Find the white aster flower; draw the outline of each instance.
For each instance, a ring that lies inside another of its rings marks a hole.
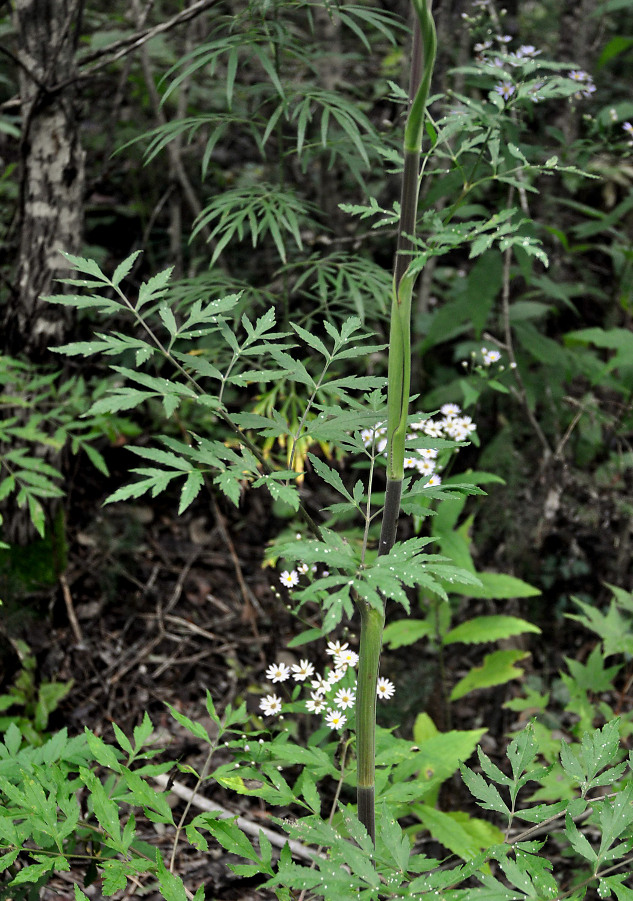
[[[403,462],[403,469],[409,469],[416,468],[418,461],[415,457],[406,457]]]
[[[300,564],[297,568],[298,573],[303,575],[308,573],[309,569],[309,568],[308,564],[304,563]]]
[[[434,448],[423,448],[418,451],[423,459],[436,459],[438,455],[438,450]]]
[[[438,487],[441,483],[441,477],[435,473],[434,473],[426,483],[423,487]]]
[[[373,443],[374,439],[375,433],[373,429],[365,429],[361,431],[361,439],[365,447],[369,447]]]
[[[285,571],[281,573],[280,579],[281,583],[287,587],[293,587],[297,585],[299,581],[299,577],[296,570],[289,571],[291,572]]]
[[[628,134],[629,137],[633,137],[633,125],[631,122],[627,121],[627,122],[623,123],[622,127],[624,131]]]
[[[476,431],[476,425],[470,416],[465,415],[456,419],[455,422],[458,428],[465,430],[467,433],[471,432]]]
[[[326,724],[332,728],[338,730],[342,729],[347,721],[347,716],[341,711],[337,709],[333,710],[329,710],[325,718]]]
[[[495,36],[497,41],[504,44],[509,43],[512,41],[512,37],[513,36],[505,34],[507,35],[497,35]]]
[[[329,681],[325,679],[323,675],[317,674],[315,678],[311,682],[311,686],[314,691],[312,694],[313,698],[315,693],[320,696],[326,693],[329,689],[331,687]]]
[[[334,657],[343,651],[348,649],[349,645],[346,643],[341,644],[341,641],[327,641],[326,654]]]
[[[328,682],[330,686],[340,681],[345,675],[345,669],[335,668],[328,676]]]
[[[495,350],[488,350],[485,348],[481,349],[484,365],[489,366],[493,363],[499,361],[501,356],[500,352]]]
[[[260,709],[263,711],[264,715],[275,715],[280,713],[282,704],[281,699],[275,694],[268,695],[260,701]]]
[[[317,714],[322,712],[326,705],[326,701],[320,694],[313,692],[310,700],[306,701],[306,710],[311,713]]]
[[[342,688],[334,695],[334,701],[340,709],[344,710],[354,706],[356,696],[354,691],[350,689]]]
[[[569,74],[569,78],[574,81],[579,82],[585,82],[589,80],[589,74],[583,70],[572,70]]]
[[[334,661],[337,669],[349,667],[354,667],[357,665],[359,658],[357,653],[351,650],[344,650],[335,655]]]
[[[302,659],[299,664],[292,664],[292,670],[294,681],[303,681],[314,674],[314,666],[306,659]]]
[[[282,662],[271,664],[266,671],[266,678],[274,683],[286,681],[290,676],[290,668]]]
[[[383,700],[388,700],[395,694],[395,685],[388,679],[382,677],[378,679],[377,688],[377,697]]]
[[[423,427],[424,433],[430,437],[442,437],[443,433],[443,429],[441,424],[433,420],[427,420]]]
[[[461,413],[461,408],[456,404],[452,403],[448,403],[443,405],[440,409],[440,411],[445,418],[451,418],[457,416]]]
[[[417,467],[418,472],[422,475],[430,476],[434,473],[436,464],[433,460],[429,459],[421,459],[417,461]]]

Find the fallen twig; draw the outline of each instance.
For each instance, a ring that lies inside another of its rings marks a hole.
[[[287,843],[294,856],[300,857],[312,861],[319,854],[299,842],[288,838],[266,827],[258,825],[243,817],[236,815],[215,802],[211,801],[205,797],[195,793],[181,782],[171,782],[166,774],[159,774],[153,778],[164,790],[168,787],[175,795],[184,800],[189,801],[195,806],[202,810],[212,812],[219,812],[222,818],[236,818],[237,824],[242,831],[257,838],[261,830],[275,848],[283,848]]]

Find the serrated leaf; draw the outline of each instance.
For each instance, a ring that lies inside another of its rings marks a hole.
[[[477,803],[484,809],[495,811],[504,815],[510,817],[510,811],[495,786],[491,785],[481,776],[462,764],[460,769],[463,780],[471,794],[477,799]]]
[[[349,501],[353,503],[353,497],[346,488],[338,471],[330,467],[312,453],[308,453],[308,457],[316,473],[328,484],[341,494]]]
[[[179,516],[189,507],[200,491],[204,483],[204,479],[202,473],[197,470],[193,470],[188,475],[182,489],[178,511]]]
[[[207,731],[201,723],[192,720],[176,710],[173,706],[166,702],[166,705],[169,709],[172,716],[186,729],[195,736],[210,744],[211,744],[211,740]]]
[[[127,276],[136,260],[143,251],[139,250],[134,252],[118,265],[112,277],[112,283],[115,287],[119,285],[122,280]]]
[[[171,872],[166,868],[161,857],[158,849],[156,853],[157,876],[160,888],[161,894],[166,901],[189,901],[189,896],[185,889],[182,879]]]
[[[587,839],[578,829],[569,814],[566,814],[565,832],[572,846],[576,852],[593,864],[597,861],[597,855]]]

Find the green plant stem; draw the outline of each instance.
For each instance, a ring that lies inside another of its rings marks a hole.
[[[411,353],[410,319],[412,295],[415,278],[407,272],[412,256],[418,203],[420,160],[425,114],[436,50],[435,26],[430,11],[430,0],[413,0],[417,21],[414,35],[409,92],[410,108],[405,129],[404,146],[404,166],[397,248],[394,266],[388,372],[387,465],[387,483],[378,554],[388,554],[395,542],[404,474],[404,460],[410,387]],[[375,746],[376,694],[385,614],[384,603],[380,611],[357,597],[361,620],[361,626],[356,723],[358,783],[357,787],[358,817],[375,843]]]
[[[358,689],[356,706],[357,766],[357,795],[359,820],[364,824],[371,838],[375,843],[375,740],[376,694],[383,630],[385,617],[384,610],[378,610],[363,602],[360,607],[361,621],[360,655],[358,674]]]

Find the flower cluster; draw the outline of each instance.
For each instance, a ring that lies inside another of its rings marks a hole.
[[[579,85],[580,90],[573,95],[577,99],[589,98],[596,92],[596,87],[591,76],[585,70],[573,70],[569,72],[568,77]]]
[[[453,403],[446,403],[440,409],[441,419],[427,419],[411,423],[412,432],[407,435],[407,441],[413,441],[419,438],[420,433],[432,438],[447,437],[457,441],[465,441],[477,428],[471,417],[463,414],[460,407]],[[424,487],[432,487],[441,484],[441,478],[438,473],[439,466],[437,448],[421,448],[405,458],[404,469],[414,469],[427,479]],[[366,448],[373,447],[377,453],[385,453],[387,445],[387,430],[383,423],[372,429],[366,429],[361,432],[361,438]]]
[[[266,678],[273,684],[286,682],[291,679],[298,683],[304,683],[306,688],[310,688],[310,699],[305,701],[305,709],[309,714],[323,714],[325,725],[338,731],[344,727],[348,720],[348,716],[345,711],[353,711],[356,699],[356,680],[353,672],[359,661],[357,653],[349,648],[348,643],[328,641],[326,652],[333,660],[333,666],[324,674],[315,672],[314,666],[307,658],[290,666],[282,662],[271,664],[266,671]],[[274,692],[264,696],[260,702],[260,709],[265,716],[278,715],[282,710],[282,699]],[[377,685],[377,695],[380,700],[388,700],[395,694],[395,687],[389,679],[379,678]],[[340,684],[344,679],[346,683],[343,687]]]

